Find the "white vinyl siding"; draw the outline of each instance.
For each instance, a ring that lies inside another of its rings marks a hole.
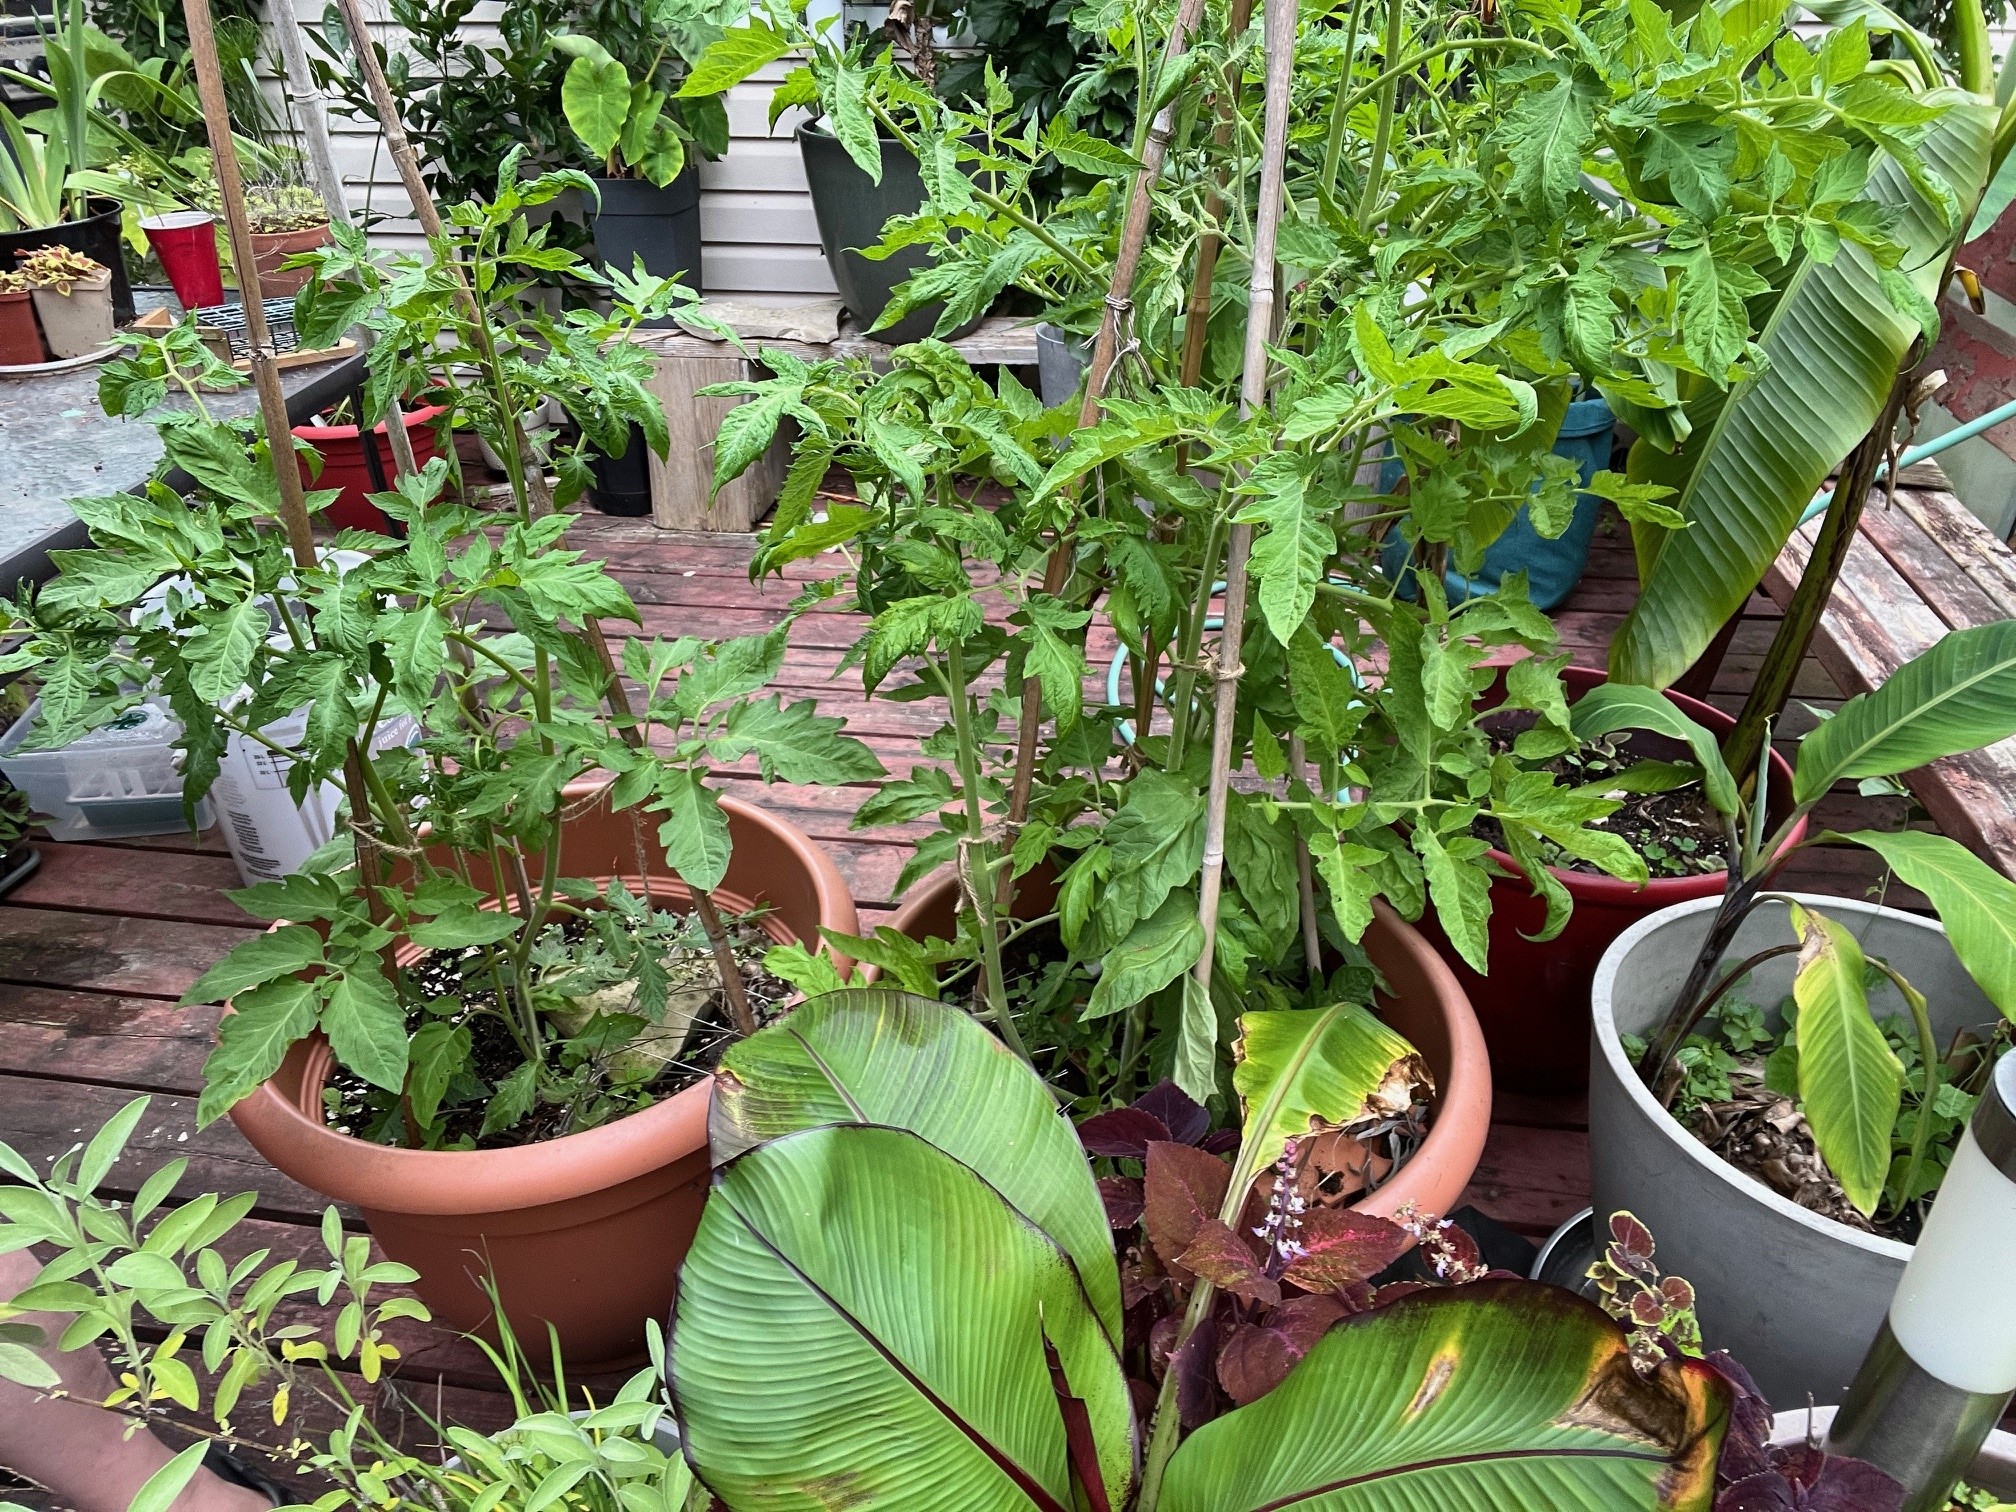
[[[797,144],[790,133],[803,114],[789,111],[770,133],[767,118],[770,97],[788,69],[780,62],[729,92],[730,151],[722,161],[700,164],[701,213],[706,291],[745,296],[831,294],[835,288],[822,256]],[[375,121],[349,118],[333,100],[329,116],[333,150],[346,201],[355,211],[367,207],[388,218],[377,223],[373,240],[389,248],[418,249],[417,227]],[[463,34],[481,48],[500,45],[495,23],[502,7],[498,0],[485,0],[473,12]],[[305,26],[319,27],[324,0],[292,0],[296,16]],[[375,30],[388,52],[398,48],[400,33],[388,20],[378,20]],[[382,1],[365,0],[367,12],[382,17]]]

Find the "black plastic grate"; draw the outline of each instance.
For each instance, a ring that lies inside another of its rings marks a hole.
[[[201,308],[197,313],[200,324],[220,330],[226,335],[233,361],[250,358],[250,345],[243,305],[238,302]],[[273,348],[277,352],[296,351],[300,346],[300,338],[294,322],[294,301],[291,296],[268,299],[262,302]]]

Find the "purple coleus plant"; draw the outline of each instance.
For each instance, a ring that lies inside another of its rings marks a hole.
[[[1272,1171],[1255,1184],[1236,1227],[1222,1220],[1237,1132],[1211,1130],[1208,1112],[1166,1080],[1130,1106],[1096,1115],[1078,1126],[1086,1153],[1113,1161],[1120,1169],[1098,1184],[1120,1250],[1126,1363],[1137,1392],[1149,1398],[1167,1369],[1177,1370],[1177,1403],[1187,1428],[1272,1391],[1334,1323],[1430,1285],[1418,1280],[1375,1285],[1373,1280],[1416,1242],[1433,1273],[1446,1285],[1481,1279],[1489,1273],[1470,1235],[1444,1220],[1403,1210],[1396,1221],[1354,1211],[1348,1205],[1363,1187],[1362,1167],[1348,1171],[1357,1181],[1334,1179],[1350,1162],[1320,1136],[1289,1141]],[[1169,1354],[1191,1291],[1200,1278],[1218,1289],[1214,1309],[1171,1361]]]

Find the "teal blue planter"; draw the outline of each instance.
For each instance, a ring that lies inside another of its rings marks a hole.
[[[1581,492],[1567,530],[1557,539],[1541,537],[1523,506],[1503,534],[1488,548],[1478,573],[1468,577],[1452,569],[1445,572],[1445,584],[1452,603],[1494,592],[1507,574],[1525,570],[1531,599],[1542,610],[1553,610],[1568,598],[1585,570],[1601,503],[1595,495]],[[1614,416],[1600,396],[1571,401],[1552,451],[1576,461],[1584,488],[1610,461]],[[1407,544],[1395,529],[1383,546],[1381,564],[1389,579],[1398,579],[1407,558]],[[1399,484],[1404,469],[1397,459],[1388,459],[1381,471],[1381,488],[1390,492]],[[1402,592],[1412,597],[1411,582]]]

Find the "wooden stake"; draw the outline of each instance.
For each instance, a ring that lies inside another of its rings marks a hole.
[[[1241,391],[1241,415],[1247,418],[1266,406],[1269,382],[1267,348],[1274,331],[1277,232],[1285,197],[1285,163],[1295,43],[1296,0],[1267,0],[1265,15],[1266,84],[1261,184],[1255,213],[1248,311]],[[1237,689],[1244,670],[1241,658],[1253,526],[1234,522],[1229,527],[1223,620],[1215,673],[1213,736],[1198,914],[1205,938],[1195,968],[1196,979],[1208,996],[1215,957],[1215,939],[1223,872],[1224,844]]]
[[[1142,154],[1142,166],[1132,181],[1119,244],[1098,331],[1091,351],[1078,428],[1096,426],[1103,413],[1103,398],[1119,354],[1120,321],[1132,308],[1131,294],[1145,246],[1152,208],[1152,192],[1165,162],[1174,127],[1173,101],[1157,113]],[[1032,791],[1036,746],[1041,724],[1041,700],[1034,689],[1024,690],[1007,815],[1009,839],[1026,819]],[[1167,38],[1159,77],[1165,77],[1185,51],[1202,15],[1204,0],[1182,0]],[[1046,564],[1042,591],[1054,597],[1062,591],[1068,580],[1075,545],[1069,527],[1062,528]],[[1066,502],[1076,501],[1077,490],[1073,488]]]
[[[1201,238],[1186,310],[1179,380],[1184,387],[1195,386],[1200,379],[1207,335],[1216,265],[1223,242],[1223,236],[1215,229]],[[1214,144],[1221,150],[1230,144],[1240,103],[1240,79],[1235,79],[1230,100],[1217,102],[1219,119],[1213,133]],[[1244,34],[1251,20],[1252,0],[1233,0],[1227,16],[1227,44]],[[1221,170],[1206,203],[1206,218],[1215,225],[1222,221],[1227,208],[1225,171]]]
[[[298,467],[294,465],[292,431],[265,312],[246,210],[242,173],[237,157],[208,0],[182,0],[193,66],[243,304],[250,368],[279,493],[281,518],[296,566],[311,570],[318,563]]]

